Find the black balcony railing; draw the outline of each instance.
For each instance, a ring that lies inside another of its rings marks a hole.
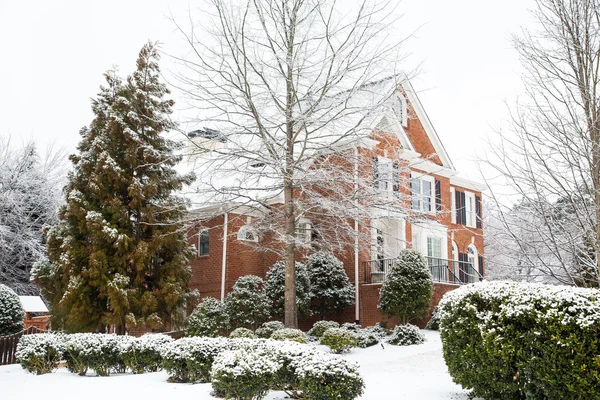
[[[483,280],[483,276],[479,272],[471,263],[462,261],[425,257],[431,271],[434,282],[443,283],[459,284],[459,285],[471,283]],[[380,259],[376,260],[368,260],[363,262],[364,270],[364,283],[382,283],[394,264],[395,259]]]

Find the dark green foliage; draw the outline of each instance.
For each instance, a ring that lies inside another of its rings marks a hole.
[[[78,152],[70,157],[73,167],[65,187],[66,204],[59,212],[60,223],[48,232],[48,256],[52,263],[36,280],[51,303],[53,327],[73,331],[102,331],[106,325],[115,324],[119,333],[124,333],[126,325],[153,328],[174,326],[183,321],[188,281],[191,275],[187,260],[192,254],[180,222],[185,209],[185,201],[173,194],[192,181],[192,176],[180,176],[174,168],[182,158],[176,154],[176,143],[163,137],[164,133],[175,127],[169,117],[174,101],[163,98],[170,92],[160,80],[157,46],[149,43],[140,50],[136,71],[123,82],[113,71],[105,74],[107,84],[91,104],[95,117],[90,126],[82,129]]]
[[[260,278],[253,275],[239,277],[225,301],[225,310],[232,326],[248,328],[254,330],[269,318],[269,301],[263,290],[264,286],[264,281]]]
[[[0,336],[5,336],[20,332],[24,328],[24,323],[23,323],[25,315],[24,311],[18,296],[14,291],[7,286],[0,284]]]
[[[292,341],[305,344],[307,340],[305,333],[298,329],[288,328],[277,330],[271,335],[271,339],[281,341],[285,340]]]
[[[314,323],[313,327],[308,331],[308,335],[320,338],[327,329],[334,328],[339,328],[340,326],[338,322],[334,321],[330,321],[322,320],[323,321],[318,321]]]
[[[441,322],[440,329],[446,363],[453,380],[467,389],[473,389],[473,395],[489,399],[597,399],[600,385],[600,301],[597,290],[512,282],[484,282],[461,288],[446,294],[440,303]]]
[[[244,338],[255,339],[256,337],[252,330],[242,327],[240,327],[235,329],[230,333],[229,337],[233,339],[236,338]]]
[[[411,324],[407,324],[405,325],[400,325],[396,326],[392,332],[391,336],[387,340],[387,342],[393,345],[404,346],[410,345],[421,344],[425,342],[425,336],[420,332],[419,328]]]
[[[340,313],[347,307],[354,304],[354,289],[348,278],[342,262],[330,253],[323,252],[319,252],[310,256],[307,263],[307,267],[310,278],[310,282],[312,294],[312,298],[315,303],[314,310],[323,320],[327,314]]]
[[[186,336],[201,336],[216,337],[222,334],[229,326],[229,319],[226,313],[224,303],[212,297],[207,297],[202,299],[201,303],[193,311],[188,320],[188,326],[186,332]]]
[[[379,307],[382,313],[389,317],[398,317],[403,325],[414,319],[425,316],[431,303],[433,287],[432,277],[426,261],[422,254],[412,249],[410,250],[403,250],[395,261],[381,288],[380,293]]]
[[[282,262],[276,262],[266,273],[265,292],[271,303],[271,313],[273,317],[283,318],[284,314],[284,298],[285,276],[285,264]],[[306,265],[296,261],[296,296],[297,312],[300,317],[306,317],[311,315],[310,305],[312,293],[311,294],[310,277]]]
[[[57,368],[62,356],[64,349],[64,337],[53,334],[33,334],[31,335],[22,335],[19,341],[16,353],[16,357],[22,367],[31,373],[39,375],[53,372]]]
[[[352,348],[357,346],[358,342],[357,335],[352,331],[340,328],[328,328],[323,334],[321,338],[320,343],[329,347],[332,352],[338,354],[343,353],[348,351]]]
[[[295,367],[303,394],[307,398],[313,400],[352,400],[363,394],[364,388],[364,383],[358,371],[358,364],[342,359],[331,357],[324,357],[324,353],[309,353],[301,357],[293,363]]]
[[[262,324],[260,328],[256,329],[255,333],[258,338],[262,338],[266,339],[271,337],[271,336],[275,331],[280,330],[285,328],[285,326],[282,322],[278,321],[269,321]]]

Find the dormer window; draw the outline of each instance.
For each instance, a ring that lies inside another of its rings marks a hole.
[[[255,229],[248,225],[243,225],[238,232],[237,239],[243,241],[259,242],[258,241],[258,235]]]
[[[393,107],[394,113],[399,121],[403,127],[407,127],[407,103],[406,98],[401,94],[397,94],[394,100]]]

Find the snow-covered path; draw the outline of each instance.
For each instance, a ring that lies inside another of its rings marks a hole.
[[[361,373],[365,380],[366,390],[362,399],[371,400],[389,399],[428,400],[449,399],[460,400],[467,399],[467,393],[452,382],[442,357],[441,343],[438,332],[423,331],[427,338],[426,344],[402,347],[386,345],[384,349],[379,345],[366,349],[355,349],[342,357],[360,362]],[[80,377],[61,368],[54,373],[40,376],[29,374],[18,365],[0,366],[0,391],[2,399],[10,400],[20,398],[42,398],[50,400],[104,400],[108,399],[137,398],[147,400],[173,398],[203,400],[215,400],[210,394],[211,388],[210,384],[174,384],[165,382],[168,374],[161,372],[139,375],[119,374],[108,377]],[[267,400],[279,400],[287,398],[282,392],[271,392]],[[325,352],[327,347],[319,346]]]

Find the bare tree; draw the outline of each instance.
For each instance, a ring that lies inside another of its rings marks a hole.
[[[62,183],[66,173],[64,152],[49,149],[43,155],[39,154],[34,143],[30,142],[17,147],[8,140],[0,139],[0,282],[7,285],[22,295],[38,294],[39,290],[30,282],[30,271],[34,263],[46,257],[43,229],[45,224],[53,225],[57,220],[57,211],[61,201],[60,198]]]
[[[536,0],[537,7],[533,14],[537,23],[535,31],[525,30],[513,40],[526,71],[525,79],[526,97],[520,100],[512,115],[511,130],[501,133],[489,162],[500,172],[510,187],[520,197],[520,206],[500,207],[499,221],[516,245],[515,252],[520,254],[518,258],[561,283],[589,286],[598,284],[600,261],[600,88],[600,3],[595,0]]]
[[[183,67],[178,75],[180,88],[185,91],[200,123],[209,128],[195,144],[196,168],[201,183],[197,189],[204,204],[216,203],[241,204],[269,210],[269,217],[261,219],[256,229],[272,232],[285,260],[285,324],[289,327],[297,327],[294,268],[296,252],[306,245],[305,236],[313,234],[297,228],[304,218],[319,219],[322,223],[318,232],[324,244],[357,247],[356,227],[367,199],[374,194],[372,159],[365,150],[376,145],[369,138],[382,115],[382,108],[398,88],[401,78],[396,69],[400,41],[389,41],[390,28],[395,21],[392,4],[363,0],[355,9],[346,3],[327,0],[210,0],[212,21],[200,29],[192,22],[190,27],[178,26],[190,45],[191,54],[180,59]],[[369,180],[363,177],[368,160]],[[282,206],[275,205],[272,199],[280,197]],[[376,206],[379,200],[372,200],[370,204]]]

